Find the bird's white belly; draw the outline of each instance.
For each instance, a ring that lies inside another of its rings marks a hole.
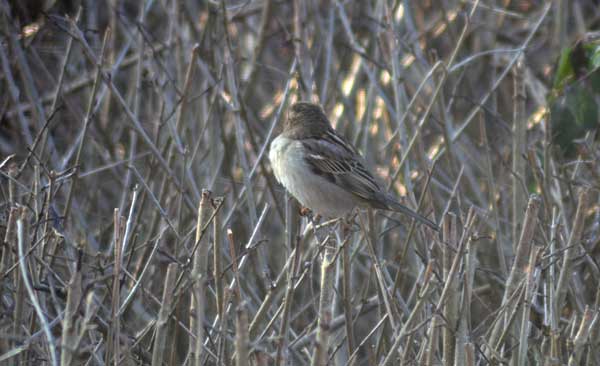
[[[319,214],[328,217],[341,217],[355,206],[352,195],[324,178],[314,173],[304,159],[305,153],[300,142],[291,140],[285,137],[279,136],[271,144],[269,156],[274,173],[278,181],[304,206]]]

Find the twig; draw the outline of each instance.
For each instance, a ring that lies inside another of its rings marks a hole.
[[[40,322],[48,343],[47,344],[48,350],[50,354],[50,358],[52,366],[58,366],[58,361],[57,352],[54,339],[44,312],[33,289],[29,278],[25,254],[25,228],[24,217],[22,216],[17,219],[17,234],[18,242],[19,264],[22,279],[30,301]]]

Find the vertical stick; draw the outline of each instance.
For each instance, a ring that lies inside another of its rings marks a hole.
[[[121,218],[119,214],[119,209],[115,207],[113,216],[114,224],[114,260],[113,281],[112,290],[111,313],[111,326],[109,332],[106,362],[109,363],[112,356],[115,366],[118,366],[120,355],[120,319],[118,312],[120,301],[120,276],[121,264],[122,242],[122,230]]]
[[[525,277],[532,245],[532,241],[536,226],[540,200],[537,195],[531,195],[529,200],[519,241],[516,247],[515,257],[506,286],[501,305],[505,308],[518,290],[523,278]],[[505,328],[510,326],[510,319],[511,312],[509,307],[503,316],[501,316],[504,320],[498,318],[490,334],[488,342],[491,348],[486,353],[486,357],[492,356]]]
[[[450,271],[453,261],[453,255],[458,247],[457,228],[457,223],[456,216],[450,213],[445,216],[443,227],[443,241],[442,245],[443,251],[443,268],[445,281],[449,283],[450,288],[447,302],[443,306],[443,315],[446,324],[443,329],[443,365],[450,366],[454,364],[454,358],[456,337],[455,336],[458,320],[458,300],[459,296],[457,279],[455,275],[451,275]]]
[[[521,56],[514,70],[514,92],[513,97],[514,103],[513,122],[512,169],[512,191],[513,231],[513,244],[517,244],[516,239],[520,231],[520,225],[523,221],[523,206],[525,199],[526,187],[523,186],[526,177],[525,170],[525,162],[526,130],[527,118],[525,114],[525,100],[526,96],[525,91],[523,58]]]
[[[35,293],[29,278],[25,254],[25,223],[24,217],[18,217],[17,222],[18,252],[19,256],[19,265],[23,281],[22,281],[28,295],[30,301],[34,308],[41,325],[47,341],[47,345],[49,350],[51,362],[52,366],[58,366],[58,361],[57,352],[54,339],[44,312]]]
[[[585,215],[589,203],[588,200],[588,188],[583,188],[579,194],[579,200],[570,236],[564,252],[563,263],[560,273],[558,283],[556,286],[556,297],[555,310],[558,314],[565,302],[568,286],[568,281],[571,276],[572,261],[576,251],[576,245],[580,242],[583,231]]]
[[[248,321],[248,316],[246,311],[243,306],[244,305],[239,305],[237,309],[236,316],[236,331],[235,340],[236,362],[236,366],[249,366],[249,344]]]
[[[343,261],[343,276],[342,280],[343,294],[343,301],[345,321],[346,331],[346,336],[348,349],[348,353],[351,354],[354,352],[354,333],[353,328],[352,305],[351,282],[351,269],[350,250],[349,237],[351,234],[348,226],[344,224],[344,230],[343,234],[344,240],[344,244],[342,249]],[[350,366],[354,364],[353,360],[350,364]]]
[[[335,251],[334,247],[335,243],[335,239],[331,238],[325,245],[321,266],[320,294],[316,341],[311,366],[321,366],[327,364],[329,343],[329,339],[332,316],[332,308],[333,292],[335,281],[335,267],[333,262]]]
[[[220,319],[223,319],[224,299],[223,301],[224,293],[224,285],[222,276],[223,274],[221,232],[221,223],[218,212],[215,212],[213,220],[213,276],[215,284],[216,299],[217,313]]]
[[[168,324],[173,302],[173,295],[175,282],[177,275],[178,263],[170,263],[167,269],[166,277],[163,289],[162,301],[156,324],[156,331],[154,340],[154,344],[152,356],[152,366],[160,366],[163,362],[163,358],[166,353],[166,349],[168,330]]]
[[[71,365],[78,352],[78,328],[76,322],[78,314],[77,310],[82,297],[82,275],[80,269],[81,263],[78,263],[69,283],[63,325],[61,344],[61,365],[66,366]]]
[[[200,366],[202,350],[204,339],[204,330],[203,326],[205,306],[205,286],[208,264],[208,246],[198,242],[201,240],[203,231],[206,230],[211,213],[211,192],[207,190],[203,190],[201,199],[198,209],[198,216],[196,230],[196,244],[198,246],[194,254],[192,269],[192,275],[193,287],[190,312],[190,328],[192,332],[196,337],[195,341],[190,343],[190,357],[193,361],[193,365]]]
[[[520,334],[518,352],[516,357],[518,366],[526,366],[527,362],[527,354],[529,349],[528,342],[531,306],[534,295],[535,296],[537,289],[537,283],[534,281],[535,267],[538,255],[542,249],[538,247],[534,247],[531,251],[528,266],[526,270],[527,277],[526,279],[524,300],[522,304],[522,313]]]

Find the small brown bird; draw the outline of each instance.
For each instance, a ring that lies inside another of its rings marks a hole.
[[[341,217],[357,206],[396,211],[407,215],[435,230],[439,229],[435,223],[396,201],[394,197],[383,190],[366,166],[364,160],[357,150],[334,130],[320,105],[306,102],[298,102],[291,106],[287,119],[284,124],[283,132],[272,141],[270,148],[269,157],[276,178],[302,205],[319,214],[329,217]]]

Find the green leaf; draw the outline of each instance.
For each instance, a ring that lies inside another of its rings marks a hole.
[[[588,83],[590,87],[592,92],[597,95],[600,95],[600,67],[596,67],[595,70],[590,73],[588,79]]]
[[[553,89],[562,89],[567,81],[571,80],[574,74],[573,68],[570,59],[572,48],[564,48],[560,57],[553,85]]]
[[[567,106],[571,112],[575,117],[575,122],[578,128],[588,129],[596,125],[598,118],[598,108],[593,94],[580,84],[576,84],[569,92],[567,96]]]
[[[557,145],[566,155],[570,155],[574,150],[574,146],[573,141],[577,136],[578,129],[575,123],[575,117],[568,106],[566,101],[567,97],[560,97],[555,102],[550,105],[550,121],[552,133],[552,138],[553,144]]]
[[[590,44],[589,46],[588,55],[590,68],[593,69],[600,67],[600,44]]]

